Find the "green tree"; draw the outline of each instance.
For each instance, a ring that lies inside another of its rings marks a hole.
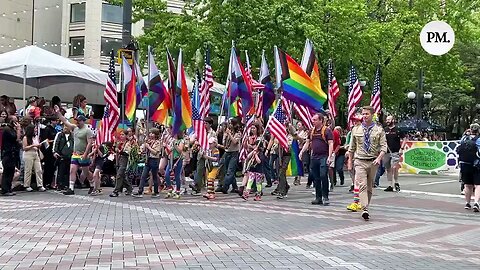
[[[237,49],[248,50],[255,76],[258,72],[262,50],[266,51],[269,66],[273,67],[273,47],[277,45],[295,58],[300,60],[306,38],[311,39],[315,45],[322,71],[322,82],[326,90],[325,68],[329,58],[334,59],[336,76],[341,84],[346,81],[351,62],[355,65],[361,79],[367,81],[362,104],[369,104],[375,69],[378,64],[382,67],[383,105],[389,113],[397,113],[400,104],[406,102],[406,93],[416,89],[418,82],[418,73],[421,67],[425,72],[424,91],[431,91],[434,97],[429,107],[430,115],[444,125],[451,125],[453,112],[466,109],[460,113],[469,121],[474,117],[474,106],[480,90],[480,68],[476,62],[479,51],[479,1],[454,0],[446,1],[446,6],[442,8],[439,1],[425,0],[219,0],[188,1],[182,15],[168,14],[163,0],[136,0],[134,4],[134,21],[147,20],[150,26],[139,39],[143,56],[148,44],[153,46],[161,67],[165,72],[165,47],[169,48],[174,56],[180,47],[184,50],[186,68],[191,75],[195,67],[196,52],[207,44],[211,46],[215,81],[222,82],[226,80],[231,42],[235,42]],[[456,45],[450,53],[440,57],[428,55],[419,45],[419,34],[423,26],[431,20],[445,20],[452,26],[456,34]],[[346,89],[341,85],[342,95],[338,103],[340,110],[345,113]]]

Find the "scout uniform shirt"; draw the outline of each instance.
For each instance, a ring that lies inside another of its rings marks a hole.
[[[363,160],[373,160],[377,158],[380,152],[387,153],[387,146],[385,134],[384,129],[380,126],[374,123],[370,127],[366,127],[364,124],[358,125],[353,127],[351,133],[351,139],[349,148],[349,152],[354,153],[356,159]]]

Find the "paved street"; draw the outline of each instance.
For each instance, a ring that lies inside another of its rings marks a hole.
[[[404,193],[387,193],[380,189],[375,190],[370,222],[363,221],[358,213],[347,212],[345,206],[353,200],[346,187],[337,187],[331,195],[331,207],[310,205],[313,195],[304,186],[292,188],[287,199],[280,201],[269,195],[264,196],[263,202],[245,201],[235,195],[218,195],[217,201],[207,201],[200,197],[185,196],[179,200],[146,197],[140,200],[129,197],[109,198],[107,189],[103,196],[87,197],[87,190],[77,190],[77,196],[67,197],[54,192],[40,193],[22,193],[12,198],[0,198],[0,269],[230,269],[480,269],[480,215],[463,209],[463,200],[459,198],[458,182],[443,182],[456,179],[449,177],[402,176]],[[415,191],[451,194],[444,196],[429,195]],[[438,184],[419,185],[438,181],[442,182]]]

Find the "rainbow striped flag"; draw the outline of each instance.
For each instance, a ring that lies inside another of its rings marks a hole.
[[[163,123],[168,113],[168,111],[171,107],[171,99],[170,95],[163,82],[160,76],[160,73],[156,65],[155,66],[154,58],[151,52],[149,52],[149,90],[150,88],[148,99],[149,97],[149,114],[150,120],[159,123]]]
[[[182,61],[182,50],[180,49],[178,60],[177,71],[177,78],[176,89],[174,107],[174,114],[172,134],[175,136],[181,132],[192,127],[192,106],[190,98],[187,87],[185,74],[184,67]]]
[[[304,176],[303,165],[299,157],[300,150],[299,145],[297,140],[293,140],[292,143],[290,150],[291,155],[290,158],[286,173],[287,176]]]
[[[134,122],[136,114],[136,109],[138,105],[141,101],[141,95],[140,88],[137,87],[137,78],[138,74],[137,73],[136,68],[132,70],[127,61],[123,58],[124,63],[123,66],[123,72],[125,80],[124,82],[126,91],[125,113],[129,121]]]
[[[322,90],[318,82],[319,74],[311,76],[315,79],[311,78],[292,57],[277,48],[278,52],[279,62],[281,66],[281,83],[283,90],[283,96],[287,99],[298,105],[302,105],[310,108],[316,111],[321,111],[327,99],[327,95]]]

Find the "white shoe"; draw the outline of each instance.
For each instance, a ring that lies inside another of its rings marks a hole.
[[[465,195],[465,192],[463,191],[461,191],[461,195]]]
[[[29,187],[27,188],[26,189],[27,192],[31,192],[34,190],[30,187]]]
[[[43,187],[40,187],[38,190],[42,192],[46,191],[47,190]]]
[[[312,191],[312,195],[316,195],[316,191]]]

